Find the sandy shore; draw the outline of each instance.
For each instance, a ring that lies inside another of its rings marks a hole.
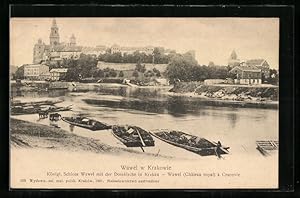
[[[278,184],[278,155],[274,154],[268,157],[264,157],[258,152],[240,152],[234,148],[230,149],[234,151],[229,155],[224,155],[223,159],[219,160],[214,156],[202,157],[184,150],[156,140],[156,147],[147,149],[146,154],[139,150],[125,148],[110,139],[110,133],[94,133],[89,131],[79,130],[73,133],[67,131],[63,123],[61,129],[45,125],[46,121],[42,124],[25,121],[29,119],[27,114],[23,116],[15,116],[21,119],[12,118],[10,123],[11,145],[11,186],[17,188],[140,188],[184,188],[188,189],[215,188],[276,188]],[[137,170],[122,170],[123,165],[137,167]],[[150,167],[170,167],[170,170],[155,170]],[[142,166],[147,168],[141,171]],[[90,173],[90,175],[82,174],[83,173]],[[161,150],[159,155],[157,149]]]
[[[148,153],[143,153],[135,151],[130,149],[114,147],[99,141],[99,140],[89,137],[85,137],[77,135],[73,133],[68,132],[59,128],[48,126],[43,125],[16,119],[12,118],[10,121],[10,136],[11,146],[14,148],[31,148],[59,150],[75,152],[79,152],[86,151],[94,153],[101,153],[118,154],[143,155],[151,156],[156,157],[162,157],[164,156]]]

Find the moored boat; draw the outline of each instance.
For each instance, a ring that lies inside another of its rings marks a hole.
[[[112,132],[114,136],[126,146],[129,147],[150,147],[155,145],[155,143],[150,133],[139,127],[135,126],[129,126],[125,125],[127,126],[113,126],[112,128]]]
[[[165,142],[170,144],[187,150],[198,154],[202,156],[217,155],[227,154],[229,153],[228,148],[229,150],[229,147],[225,147],[221,145],[218,146],[218,143],[209,141],[210,140],[181,132],[182,131],[169,130],[165,129],[167,130],[162,130],[151,132],[150,133],[155,137]],[[216,149],[219,148],[218,150]]]
[[[95,131],[98,130],[102,130],[111,129],[111,126],[105,123],[97,121],[97,120],[92,119],[85,117],[77,116],[75,117],[62,117],[61,119],[66,122],[75,126],[77,126],[88,129]]]
[[[277,151],[278,151],[279,147],[279,141],[273,140],[258,140],[260,141],[256,141],[256,142],[257,147],[256,148],[262,155],[267,156]]]

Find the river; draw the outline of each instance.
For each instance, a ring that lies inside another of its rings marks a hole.
[[[36,98],[45,97],[58,98],[65,101],[58,105],[73,105],[73,115],[78,114],[89,116],[113,125],[116,124],[127,124],[136,125],[148,130],[163,129],[170,129],[179,130],[215,141],[219,141],[239,151],[252,153],[256,151],[255,140],[278,140],[278,109],[245,108],[210,106],[201,104],[201,99],[183,96],[174,96],[166,95],[168,88],[144,88],[122,87],[110,87],[96,92],[68,92],[60,90],[45,92],[28,92],[22,93],[17,96],[13,93],[14,99]]]
[[[14,178],[25,177],[32,177],[31,171],[27,175],[21,172],[25,166],[27,170],[34,170],[34,174],[39,177],[49,170],[64,170],[104,171],[119,170],[120,163],[132,165],[139,164],[147,165],[152,164],[164,166],[168,164],[176,171],[183,171],[227,173],[239,173],[239,177],[222,178],[216,177],[209,178],[201,177],[197,179],[181,178],[177,180],[170,179],[166,176],[158,177],[162,180],[158,187],[164,188],[178,187],[183,188],[238,188],[242,187],[257,188],[263,187],[276,188],[278,184],[278,151],[269,156],[265,157],[258,152],[255,141],[260,140],[278,140],[278,110],[274,109],[243,108],[212,106],[204,105],[199,98],[183,96],[174,96],[166,94],[167,88],[149,88],[111,87],[95,92],[69,92],[63,91],[11,93],[15,100],[29,100],[33,98],[48,98],[63,99],[62,103],[56,104],[60,106],[73,105],[72,111],[59,113],[63,116],[77,115],[81,114],[109,124],[127,124],[139,126],[147,130],[164,129],[172,129],[203,137],[212,141],[221,141],[223,145],[230,147],[230,154],[223,157],[224,160],[218,160],[216,156],[209,156],[203,157],[180,148],[173,146],[155,138],[155,147],[144,148],[146,153],[158,154],[167,158],[149,158],[145,155],[138,157],[134,155],[111,155],[88,153],[61,151],[34,149],[12,149],[11,160],[13,170],[12,174]],[[127,148],[112,136],[111,130],[97,131],[93,132],[76,126],[72,131],[68,124],[61,120],[57,123],[62,129],[81,136],[92,138],[114,147]],[[46,119],[38,120],[38,115],[19,115],[14,118],[49,125],[50,121]],[[94,184],[85,185],[89,188],[114,187],[115,184]],[[153,184],[141,185],[137,184],[136,188],[146,188],[157,187]],[[142,152],[140,148],[129,148],[138,152]],[[55,185],[68,188],[73,185]],[[119,187],[131,187],[125,183]],[[84,187],[81,183],[72,187]],[[22,186],[23,184],[17,184],[17,178],[15,186]],[[50,187],[46,183],[44,187]],[[38,168],[35,164],[39,164]]]

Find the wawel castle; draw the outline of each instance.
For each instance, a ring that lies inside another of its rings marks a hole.
[[[106,53],[109,49],[110,53],[132,54],[136,51],[147,54],[152,54],[155,48],[151,46],[143,47],[122,47],[115,44],[114,46],[108,47],[101,45],[94,47],[78,46],[76,43],[76,38],[74,34],[70,36],[70,40],[66,43],[60,41],[59,28],[57,24],[55,18],[52,22],[51,30],[49,35],[50,43],[49,45],[45,44],[42,39],[38,39],[38,42],[34,45],[33,54],[33,64],[39,64],[46,60],[55,61],[61,60],[65,58],[67,59],[72,58],[77,59],[81,53],[88,54],[92,54],[97,55]]]

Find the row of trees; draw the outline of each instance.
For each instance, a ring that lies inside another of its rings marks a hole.
[[[177,54],[173,56],[166,70],[166,75],[170,80],[170,82],[173,82],[177,80],[189,82],[187,81],[202,81],[206,79],[224,79],[229,78],[234,76],[228,72],[229,68],[225,66],[200,66],[192,55],[188,53],[184,53],[186,54]]]

